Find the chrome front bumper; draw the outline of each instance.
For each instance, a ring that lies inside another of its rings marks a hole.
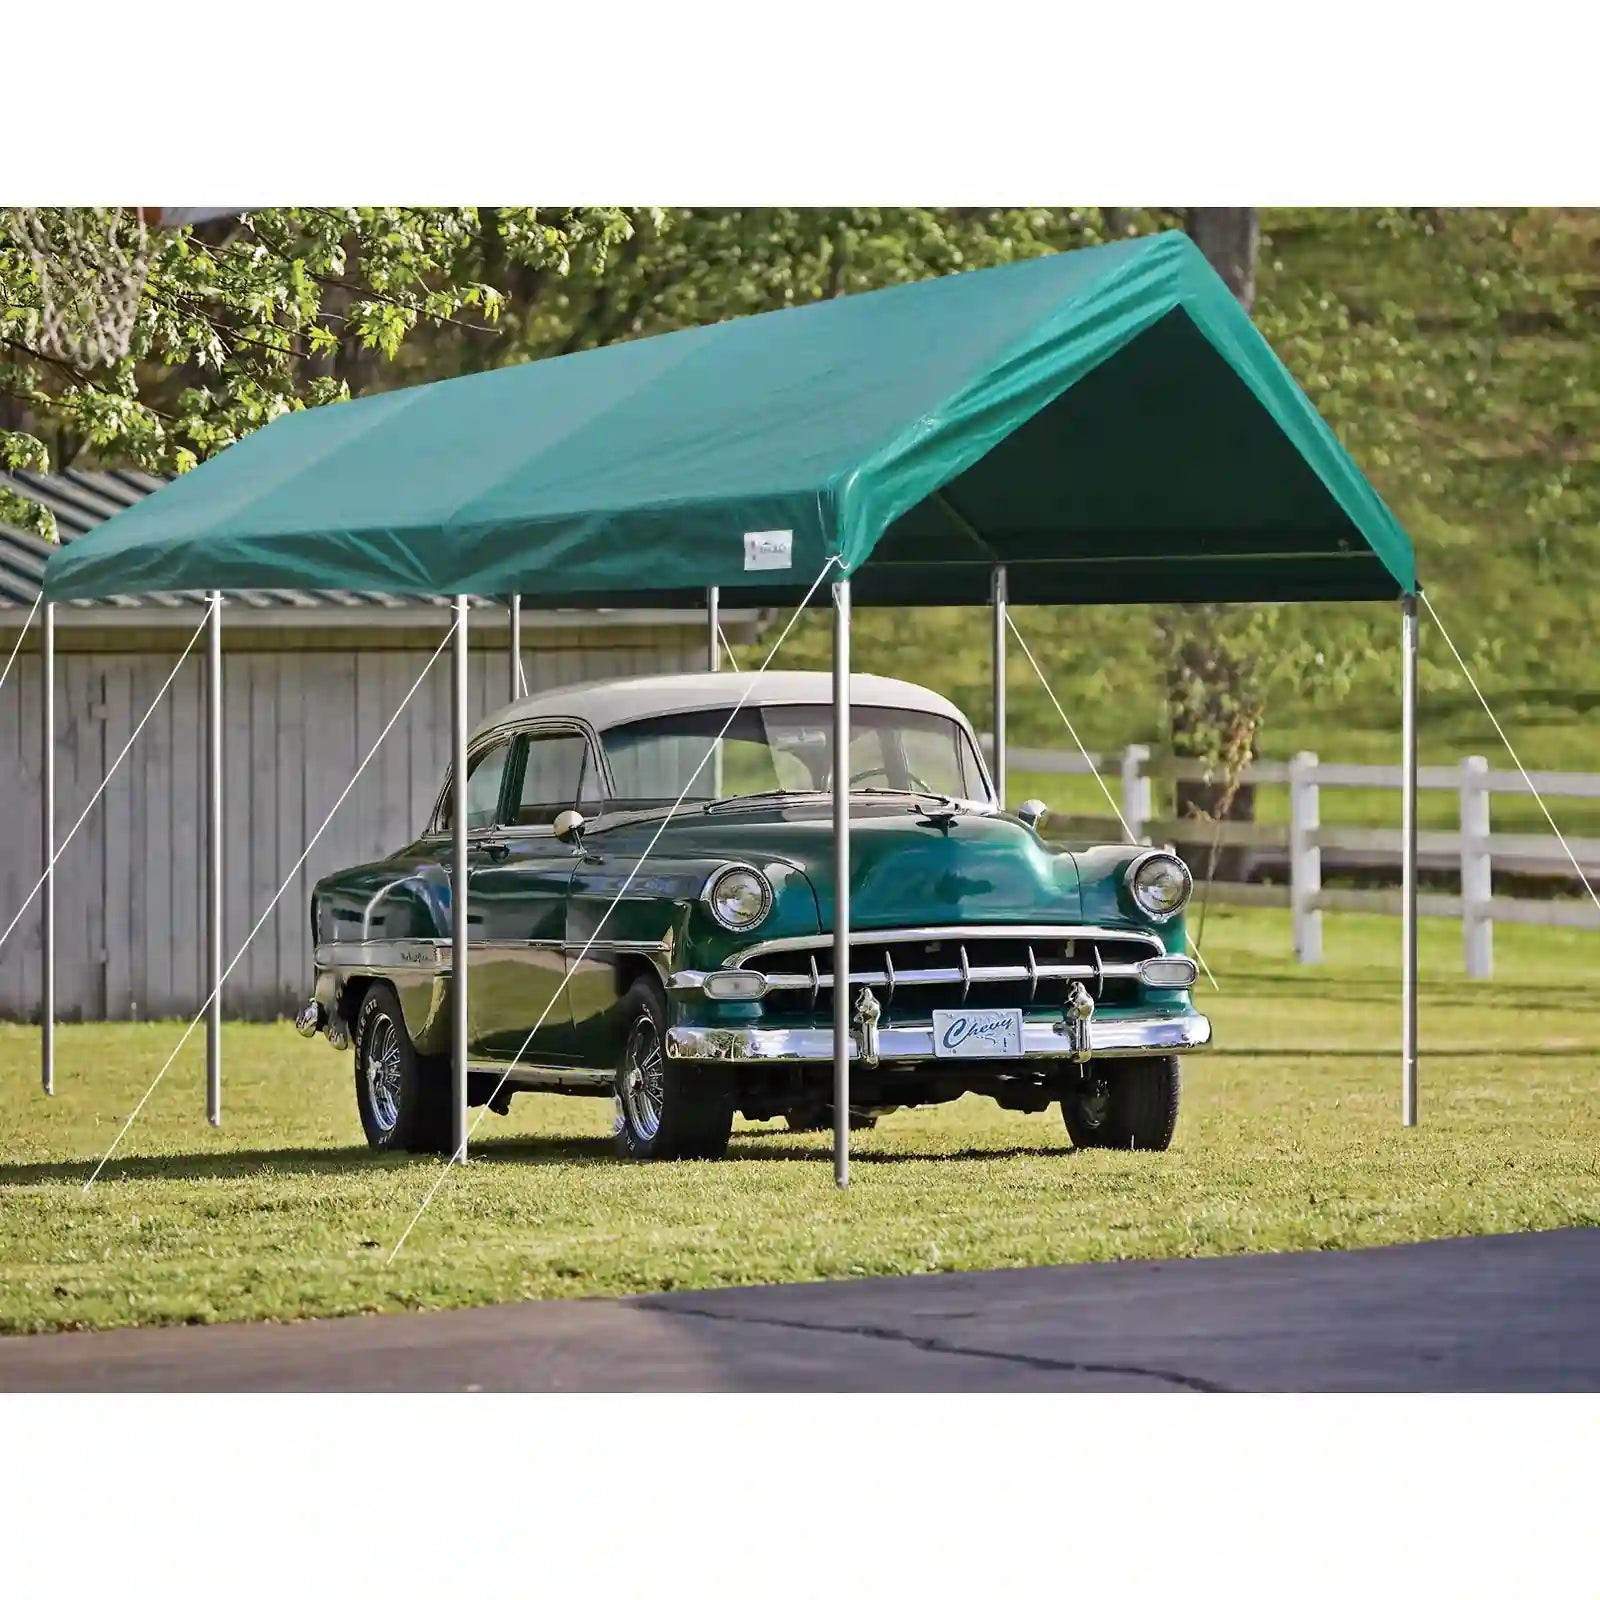
[[[1086,1047],[1077,1047],[1060,1025],[1042,1020],[1023,1020],[1021,1057],[936,1057],[932,1023],[876,1027],[876,1061],[863,1061],[863,1065],[922,1062],[976,1068],[992,1065],[999,1071],[1015,1060],[1078,1060],[1163,1055],[1208,1045],[1212,1031],[1209,1019],[1195,1011],[1160,1016],[1088,1019]],[[827,1062],[833,1059],[833,1029],[757,1025],[729,1027],[682,1025],[667,1029],[666,1053],[675,1059],[694,1060],[785,1062]],[[853,1034],[848,1044],[852,1060],[864,1056],[858,1040]]]

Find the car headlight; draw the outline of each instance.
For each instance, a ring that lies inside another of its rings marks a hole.
[[[1192,880],[1189,870],[1180,858],[1166,851],[1153,851],[1131,863],[1127,876],[1128,889],[1137,908],[1154,921],[1163,922],[1180,912],[1188,901],[1192,890]]]
[[[753,867],[737,865],[719,869],[706,883],[701,896],[715,920],[728,930],[741,931],[755,927],[766,918],[771,908],[773,896],[770,884],[764,875]]]

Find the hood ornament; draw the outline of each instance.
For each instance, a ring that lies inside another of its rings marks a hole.
[[[955,820],[961,816],[963,809],[955,799],[943,798],[935,805],[926,807],[919,802],[915,808],[921,820],[939,828],[948,836]]]

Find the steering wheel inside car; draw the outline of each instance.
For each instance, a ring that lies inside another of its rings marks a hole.
[[[885,766],[876,766],[854,773],[850,776],[850,784],[853,789],[857,783],[876,777],[881,777],[887,780],[891,774]],[[905,773],[907,779],[917,792],[931,796],[938,796],[939,792],[909,770]],[[831,792],[833,784],[833,776],[831,768],[825,775],[823,792]]]

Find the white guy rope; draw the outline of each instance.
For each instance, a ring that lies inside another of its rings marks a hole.
[[[391,1265],[454,1166],[464,1162],[464,1152],[489,1109],[489,1103],[504,1085],[566,987],[575,969],[583,962],[615,908],[625,896],[667,826],[681,806],[759,681],[828,573],[841,559],[837,556],[830,556],[746,687],[715,739],[709,743],[703,756],[595,926],[575,960],[570,963],[542,1013],[501,1075],[464,1137],[462,1144],[455,1149],[386,1259],[385,1266]],[[456,991],[453,983],[452,1003],[456,1003]]]
[[[1419,594],[1429,614],[1455,659],[1463,675],[1482,705],[1491,723],[1511,757],[1529,791],[1532,795],[1596,907],[1600,909],[1600,897],[1582,869],[1506,734],[1425,592],[1419,589]]]
[[[87,1195],[98,1176],[207,1011],[240,960],[296,876],[347,797],[453,637],[455,627],[453,623],[416,680],[392,715],[334,803],[323,823],[319,826],[255,923],[209,995],[121,1128],[84,1186],[83,1193]]]
[[[110,766],[84,809],[52,856],[24,902],[0,936],[1,949],[37,895],[63,853],[109,784],[126,755],[176,677],[183,664],[207,627],[211,609],[208,604],[206,614],[158,692]]]
[[[731,646],[723,629],[719,618],[717,625],[717,632],[721,647],[726,654],[731,666],[734,671],[739,671],[738,663]]]
[[[1098,765],[1086,749],[1028,645],[1017,627],[1009,607],[1006,612],[1007,623],[1067,730],[1090,769],[1130,843],[1137,845],[1142,843],[1134,834],[1099,770]],[[1205,959],[1198,945],[1186,930],[1186,939],[1214,989],[1220,990],[1220,986]]]
[[[42,601],[42,591],[36,596],[26,618],[19,629],[18,635],[4,669],[0,674],[0,689],[4,686],[28,629],[31,625]]]

